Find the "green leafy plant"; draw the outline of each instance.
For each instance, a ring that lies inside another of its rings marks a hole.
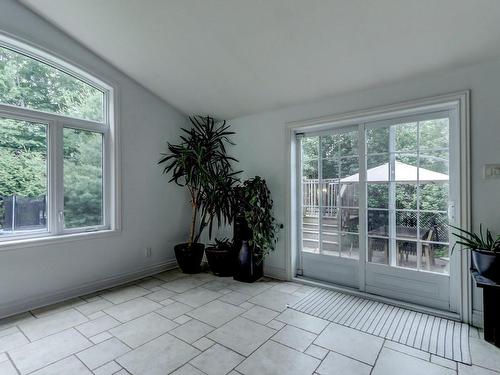
[[[273,215],[273,202],[265,180],[258,176],[243,182],[242,186],[238,189],[242,212],[252,234],[249,244],[253,248],[259,264],[269,252],[274,250],[278,237],[278,232],[283,226],[277,223]]]
[[[241,172],[232,170],[232,163],[238,161],[227,153],[226,146],[235,144],[228,138],[235,132],[228,131],[229,125],[224,121],[218,123],[211,117],[194,116],[189,118],[193,128],[187,129],[182,129],[183,133],[180,144],[168,144],[169,153],[163,154],[158,164],[165,164],[163,172],[172,175],[169,181],[188,189],[191,198],[192,216],[188,244],[197,243],[204,229],[208,226],[211,238],[214,221],[219,225],[231,222],[233,216],[234,192],[233,188],[239,181],[236,175]]]
[[[500,235],[498,235],[495,240],[494,236],[488,228],[483,235],[483,228],[481,223],[479,229],[479,233],[474,232],[450,225],[454,229],[458,231],[452,234],[458,238],[453,247],[451,252],[453,252],[456,246],[462,246],[461,250],[478,250],[500,254]]]
[[[214,243],[211,243],[209,246],[213,248],[215,248],[219,250],[232,250],[233,248],[233,243],[230,239],[226,238],[219,239],[215,238]]]

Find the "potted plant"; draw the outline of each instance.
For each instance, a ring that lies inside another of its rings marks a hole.
[[[179,186],[186,187],[190,195],[192,214],[188,242],[176,245],[174,249],[178,265],[184,273],[199,273],[205,246],[198,241],[204,229],[208,226],[211,234],[214,221],[218,220],[218,225],[226,219],[231,217],[232,207],[219,194],[227,190],[231,190],[236,180],[234,176],[237,172],[232,171],[231,163],[237,160],[227,155],[226,144],[232,144],[228,137],[234,133],[229,131],[225,121],[217,123],[212,117],[193,116],[189,118],[192,125],[191,129],[181,129],[184,133],[179,144],[168,144],[168,153],[162,155],[159,164],[165,164],[163,172],[171,175],[169,182],[174,182]]]
[[[263,274],[263,261],[266,255],[273,250],[278,238],[278,233],[282,225],[276,223],[273,213],[273,202],[265,180],[258,176],[243,182],[241,186],[236,189],[237,195],[237,202],[235,215],[234,232],[234,245],[237,252],[237,257],[235,262],[234,279],[239,281],[248,282],[253,282],[259,279]]]
[[[209,266],[212,272],[217,276],[225,277],[233,275],[234,253],[234,249],[233,242],[227,238],[219,239],[215,238],[215,243],[209,245],[205,250],[206,255]]]
[[[215,218],[218,226],[231,223],[233,219],[235,210],[234,209],[236,202],[235,186],[239,181],[236,176],[240,171],[234,172],[229,169],[227,170],[220,170],[207,192],[207,196],[206,203],[203,207],[204,214],[211,218]],[[208,264],[213,273],[218,276],[231,276],[232,274],[234,259],[234,248],[232,242],[227,239],[219,240],[215,238],[215,242],[205,249]],[[209,227],[209,238],[212,239],[212,226],[213,220],[211,220]]]
[[[488,228],[483,235],[483,229],[481,224],[477,233],[453,226],[451,226],[459,232],[452,234],[458,238],[453,247],[452,252],[457,245],[460,245],[462,250],[472,250],[472,260],[475,268],[479,274],[494,281],[500,281],[500,235],[495,238]]]

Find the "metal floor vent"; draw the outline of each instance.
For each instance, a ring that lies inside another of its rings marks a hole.
[[[469,325],[447,319],[434,316],[351,295],[321,288],[315,288],[315,290],[289,308],[370,334],[424,351],[452,360],[471,365],[471,358],[469,348]]]

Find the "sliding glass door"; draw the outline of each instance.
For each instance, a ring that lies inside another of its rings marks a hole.
[[[321,135],[304,136],[301,140],[301,154],[302,162],[301,175],[302,205],[302,271],[304,275],[348,286],[357,286],[358,282],[359,254],[359,181],[343,181],[348,177],[359,172],[358,137],[358,129],[348,129]]]
[[[456,149],[457,129],[454,111],[449,110],[372,122],[364,122],[345,128],[337,128],[316,133],[302,133],[297,137],[300,144],[299,162],[300,220],[299,273],[305,277],[334,283],[393,298],[453,311],[450,295],[450,275],[457,271],[450,260],[450,238],[449,223],[455,219],[454,207],[459,195],[458,180],[459,157]]]

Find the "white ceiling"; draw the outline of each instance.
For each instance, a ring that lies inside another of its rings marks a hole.
[[[374,86],[431,71],[478,62],[500,54],[500,0],[219,0],[20,0],[25,4],[55,24],[99,55],[185,113],[211,114],[219,118],[230,118]]]

